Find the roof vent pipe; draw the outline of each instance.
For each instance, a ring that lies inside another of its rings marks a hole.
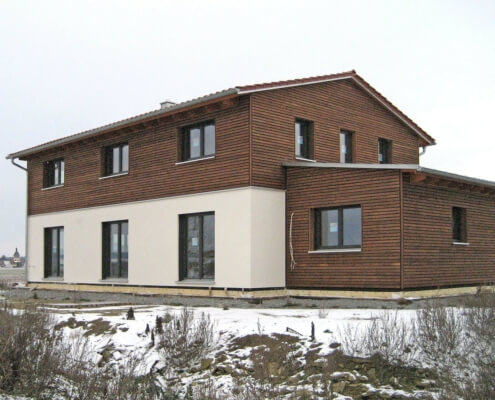
[[[165,100],[165,101],[160,103],[161,109],[166,109],[171,107],[175,105],[176,105],[176,103],[169,100]]]

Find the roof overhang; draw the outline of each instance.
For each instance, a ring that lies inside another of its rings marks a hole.
[[[495,182],[466,176],[420,166],[416,164],[373,164],[351,163],[324,163],[299,161],[300,162],[286,162],[282,163],[283,167],[312,168],[356,169],[377,170],[395,170],[411,174],[411,183],[417,183],[432,184],[447,187],[458,187],[463,184],[466,188],[473,186],[483,187],[487,189],[495,191]]]

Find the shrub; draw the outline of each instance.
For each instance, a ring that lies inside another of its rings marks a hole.
[[[172,318],[169,322],[162,325],[162,332],[157,334],[158,343],[166,362],[169,367],[183,367],[199,361],[207,355],[215,346],[217,337],[215,332],[214,325],[209,316],[203,313],[196,322],[194,318],[194,312],[184,307],[180,314]]]

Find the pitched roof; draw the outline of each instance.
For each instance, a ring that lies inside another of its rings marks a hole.
[[[305,85],[348,79],[352,80],[390,111],[411,129],[420,137],[424,140],[424,145],[431,145],[435,144],[435,140],[387,99],[362,78],[353,70],[346,72],[298,79],[273,82],[249,85],[238,86],[179,103],[170,107],[155,110],[95,128],[57,139],[7,155],[6,159],[12,159],[29,156],[29,155],[88,137],[108,132],[138,123],[160,118],[180,112],[187,108],[196,107],[212,102],[219,101],[229,97],[235,97],[261,91],[272,90]]]

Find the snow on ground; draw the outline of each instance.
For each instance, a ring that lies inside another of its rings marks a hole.
[[[322,357],[334,351],[330,345],[336,342],[342,342],[344,332],[354,332],[357,341],[370,323],[384,313],[390,313],[406,321],[414,317],[414,310],[350,309],[294,309],[290,308],[276,309],[248,309],[201,307],[193,307],[192,310],[196,319],[200,318],[202,313],[208,314],[215,325],[218,336],[218,345],[215,352],[227,348],[232,339],[254,334],[288,334],[298,337],[305,353],[315,349],[315,343],[322,343],[317,347],[318,357]],[[182,306],[137,306],[133,306],[135,319],[129,321],[126,316],[129,306],[113,306],[94,308],[59,309],[54,307],[45,307],[54,317],[56,323],[63,329],[64,335],[72,340],[93,330],[93,334],[86,335],[90,342],[89,358],[96,363],[101,359],[106,349],[109,356],[107,362],[120,365],[131,355],[142,360],[140,375],[153,369],[157,370],[164,366],[160,349],[151,345],[150,334],[145,333],[147,323],[150,329],[154,328],[157,315],[163,318],[166,314],[177,315],[183,311]],[[223,393],[229,393],[234,384],[232,376],[227,374],[215,377],[215,386],[223,389]],[[249,364],[250,348],[240,348],[228,355]],[[384,387],[377,389],[370,386],[370,392],[402,395],[391,388]],[[181,378],[181,383],[186,386],[197,380],[198,376],[189,375]],[[314,325],[315,341],[310,341],[312,322]],[[206,370],[201,379],[209,379]]]

